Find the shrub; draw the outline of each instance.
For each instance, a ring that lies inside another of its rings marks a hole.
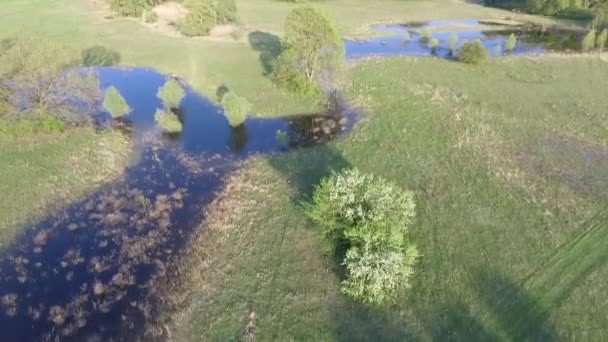
[[[171,79],[164,84],[157,92],[157,98],[161,100],[166,108],[167,109],[172,109],[179,108],[180,104],[182,100],[185,96],[185,91],[179,82],[175,79]]]
[[[156,23],[159,19],[158,14],[153,10],[144,10],[143,15],[143,19],[145,23]]]
[[[337,74],[341,71],[344,57],[344,45],[331,16],[324,11],[309,5],[294,8],[286,18],[285,29],[285,35],[281,41],[282,51],[277,60],[273,72],[273,80],[277,85],[290,91],[304,95],[310,95],[318,92],[322,86],[330,86],[330,83],[335,81]]]
[[[215,5],[216,14],[217,18],[217,24],[225,24],[236,23],[239,21],[238,14],[237,6],[235,0],[216,0]]]
[[[182,123],[177,115],[170,111],[166,110],[157,109],[155,116],[155,120],[159,126],[163,128],[166,132],[171,133],[178,133],[182,131]]]
[[[411,40],[411,35],[410,37],[409,31],[405,31],[403,34],[403,41],[408,42]]]
[[[436,49],[439,44],[439,40],[436,38],[431,38],[428,43],[428,45],[432,50]]]
[[[452,54],[455,54],[456,51],[458,46],[459,38],[457,33],[455,32],[453,32],[449,35],[448,40],[448,46]]]
[[[481,41],[477,39],[471,42],[465,43],[462,45],[459,51],[459,61],[469,64],[478,64],[486,60],[488,57],[487,51]]]
[[[353,247],[348,250],[343,264],[345,265],[349,276],[342,284],[342,292],[364,303],[379,304],[392,300],[399,289],[405,288],[409,287],[409,281],[414,272],[414,267],[418,257],[418,251],[412,244],[407,250],[403,251],[390,249],[384,250],[375,250],[371,244],[366,244],[361,247]]]
[[[48,114],[41,114],[37,119],[38,126],[42,132],[46,133],[55,134],[60,133],[64,131],[66,127],[65,123],[61,120]]]
[[[188,0],[184,5],[189,9],[188,13],[178,24],[179,31],[186,36],[203,36],[208,35],[211,30],[217,23],[217,14],[213,2],[210,0]]]
[[[505,50],[510,51],[511,51],[516,47],[517,39],[515,35],[516,34],[511,33],[505,43]]]
[[[608,28],[604,28],[598,36],[597,34],[596,42],[596,46],[600,51],[604,50],[605,47],[608,42]]]
[[[221,104],[223,108],[225,116],[232,127],[237,127],[244,123],[247,117],[247,112],[250,111],[251,107],[250,103],[244,98],[238,96],[232,91],[230,91],[224,95],[222,99]]]
[[[156,2],[155,0],[108,0],[111,10],[119,15],[123,16],[138,17],[142,16],[143,12],[152,8]]]
[[[581,49],[586,52],[591,50],[595,47],[596,41],[596,34],[595,30],[590,30],[586,36],[584,38],[581,43]]]
[[[97,45],[90,48],[83,50],[82,55],[82,63],[86,66],[110,66],[118,64],[120,61],[120,54],[103,46]]]
[[[342,250],[347,250],[343,263],[347,271],[347,278],[343,283],[342,291],[361,301],[371,303],[380,303],[392,298],[397,288],[406,287],[413,272],[413,266],[418,255],[408,236],[408,228],[415,214],[415,206],[412,192],[401,190],[395,185],[377,177],[360,173],[356,168],[333,174],[329,177],[323,179],[313,192],[312,203],[305,205],[306,214],[317,224],[326,251],[338,252]]]
[[[102,105],[105,110],[114,118],[118,118],[123,116],[129,113],[131,109],[124,98],[120,93],[114,86],[110,86],[106,91]]]

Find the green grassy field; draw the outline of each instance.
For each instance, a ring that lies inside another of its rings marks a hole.
[[[608,252],[604,247],[608,240],[606,117],[606,99],[600,85],[608,64],[595,57],[583,58],[540,57],[496,60],[478,68],[436,59],[395,59],[368,61],[352,68],[349,95],[368,110],[365,118],[349,137],[330,145],[251,162],[229,182],[225,192],[210,212],[209,232],[196,246],[199,268],[190,269],[190,290],[195,289],[188,309],[179,313],[174,333],[181,340],[235,340],[242,337],[250,311],[256,312],[256,337],[260,340],[474,340],[605,340],[608,334],[606,287]],[[418,211],[413,233],[422,255],[411,291],[402,294],[395,304],[373,309],[352,302],[340,294],[334,264],[319,253],[319,243],[299,204],[328,170],[352,166],[383,176],[417,192]]]
[[[608,123],[605,85],[608,66],[604,57],[592,55],[577,57],[504,58],[475,67],[433,58],[399,58],[361,61],[349,66],[346,95],[366,113],[349,137],[325,146],[250,161],[227,182],[226,189],[208,210],[208,221],[184,264],[188,266],[181,288],[188,302],[177,311],[168,311],[173,339],[194,341],[241,340],[251,311],[256,313],[256,336],[259,341],[276,340],[354,341],[361,340],[401,341],[406,340],[585,340],[602,341],[608,339],[607,297],[608,223]],[[178,38],[153,31],[133,19],[105,19],[98,0],[5,0],[0,7],[0,39],[21,33],[39,34],[79,50],[100,44],[120,53],[123,65],[146,66],[183,77],[202,93],[213,95],[217,86],[225,82],[252,102],[257,116],[315,111],[315,104],[277,91],[265,75],[259,53],[246,36],[242,41]],[[387,178],[416,193],[418,212],[412,233],[422,255],[411,290],[400,295],[395,304],[369,308],[351,301],[340,293],[336,265],[319,253],[319,241],[300,206],[316,183],[332,169],[355,167]],[[0,239],[7,242],[23,224],[41,216],[50,198],[69,200],[93,189],[121,168],[127,143],[112,133],[97,135],[89,130],[78,130],[50,140],[0,139],[0,193],[4,199],[0,205]],[[331,0],[318,3],[333,13],[344,36],[367,35],[371,23],[454,18],[480,19],[514,17],[549,23],[548,19],[528,17],[459,1]],[[244,26],[272,42],[292,4],[271,0],[237,0]],[[110,163],[108,171],[96,168]]]
[[[129,143],[125,136],[118,132],[97,133],[91,128],[82,128],[74,129],[62,134],[47,135],[30,133],[18,136],[10,133],[11,129],[1,132],[9,125],[0,119],[0,152],[0,198],[0,248],[7,246],[25,225],[45,217],[49,210],[60,207],[90,192],[103,183],[110,181],[121,173],[126,164],[129,147]]]

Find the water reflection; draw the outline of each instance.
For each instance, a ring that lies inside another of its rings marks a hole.
[[[463,43],[478,39],[482,42],[492,56],[517,55],[529,55],[538,54],[550,50],[576,50],[579,46],[581,32],[572,30],[549,30],[512,25],[500,30],[485,30],[489,26],[497,26],[502,24],[473,20],[441,20],[422,23],[415,23],[404,25],[393,24],[389,25],[378,25],[374,27],[376,31],[387,35],[382,37],[364,40],[345,40],[346,58],[354,59],[375,56],[403,55],[408,56],[435,56],[443,58],[449,58],[454,57],[453,50],[457,50]],[[514,33],[518,40],[515,48],[509,51],[505,47],[508,37]],[[430,40],[437,40],[437,46],[430,44]],[[457,37],[455,44],[450,41]]]
[[[189,89],[177,113],[183,125],[182,132],[166,138],[154,123],[154,113],[161,105],[155,94],[168,78],[150,69],[96,68],[102,87],[114,86],[121,92],[133,110],[129,115],[113,124],[132,136],[139,154],[139,160],[117,181],[30,226],[0,258],[0,329],[3,333],[2,341],[111,340],[164,339],[164,336],[149,336],[143,329],[145,322],[158,317],[156,302],[149,294],[153,290],[156,280],[168,274],[191,232],[203,219],[202,208],[212,200],[222,184],[222,180],[241,160],[253,154],[272,153],[330,141],[353,126],[354,112],[346,108],[316,115],[269,119],[248,118],[240,127],[230,127],[219,107]],[[277,139],[277,131],[287,132],[288,143]]]

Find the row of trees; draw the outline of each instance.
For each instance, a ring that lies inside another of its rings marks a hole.
[[[552,16],[557,16],[581,19],[590,19],[592,28],[597,29],[602,29],[608,26],[608,0],[484,0],[487,5],[500,7],[515,8],[531,13]]]

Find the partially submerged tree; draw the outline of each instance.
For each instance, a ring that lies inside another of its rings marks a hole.
[[[511,33],[505,43],[505,50],[507,51],[511,51],[515,48],[517,43],[517,39],[514,33]]]
[[[251,109],[251,104],[244,98],[239,96],[232,91],[228,91],[222,98],[221,104],[224,110],[224,114],[229,123],[233,127],[237,127],[243,124],[247,118],[247,114]]]
[[[285,35],[281,41],[282,51],[277,60],[273,74],[273,79],[278,86],[303,95],[308,95],[320,92],[321,88],[330,86],[335,80],[337,74],[342,68],[344,56],[344,46],[335,24],[330,15],[324,11],[310,5],[306,5],[295,9],[287,16],[285,27]]]
[[[155,116],[155,120],[160,127],[164,130],[169,133],[178,133],[182,131],[182,123],[179,118],[176,114],[172,112],[167,110],[157,109]]]
[[[67,120],[79,120],[88,119],[87,115],[93,113],[97,110],[99,101],[102,95],[97,77],[93,71],[76,68],[80,63],[80,56],[75,52],[46,40],[29,38],[21,38],[14,41],[11,47],[0,55],[0,84],[2,84],[5,101],[10,100],[10,104],[20,111],[24,110],[45,113]]]
[[[449,35],[448,40],[448,46],[450,50],[450,52],[453,56],[456,52],[458,47],[459,38],[457,33],[455,32],[453,32]]]
[[[131,109],[128,104],[124,98],[120,93],[114,86],[110,86],[105,93],[104,99],[102,104],[104,109],[114,118],[119,118],[129,113]]]
[[[166,109],[178,109],[182,100],[185,96],[185,91],[179,82],[175,79],[171,79],[164,84],[157,92],[157,96],[163,103]]]

